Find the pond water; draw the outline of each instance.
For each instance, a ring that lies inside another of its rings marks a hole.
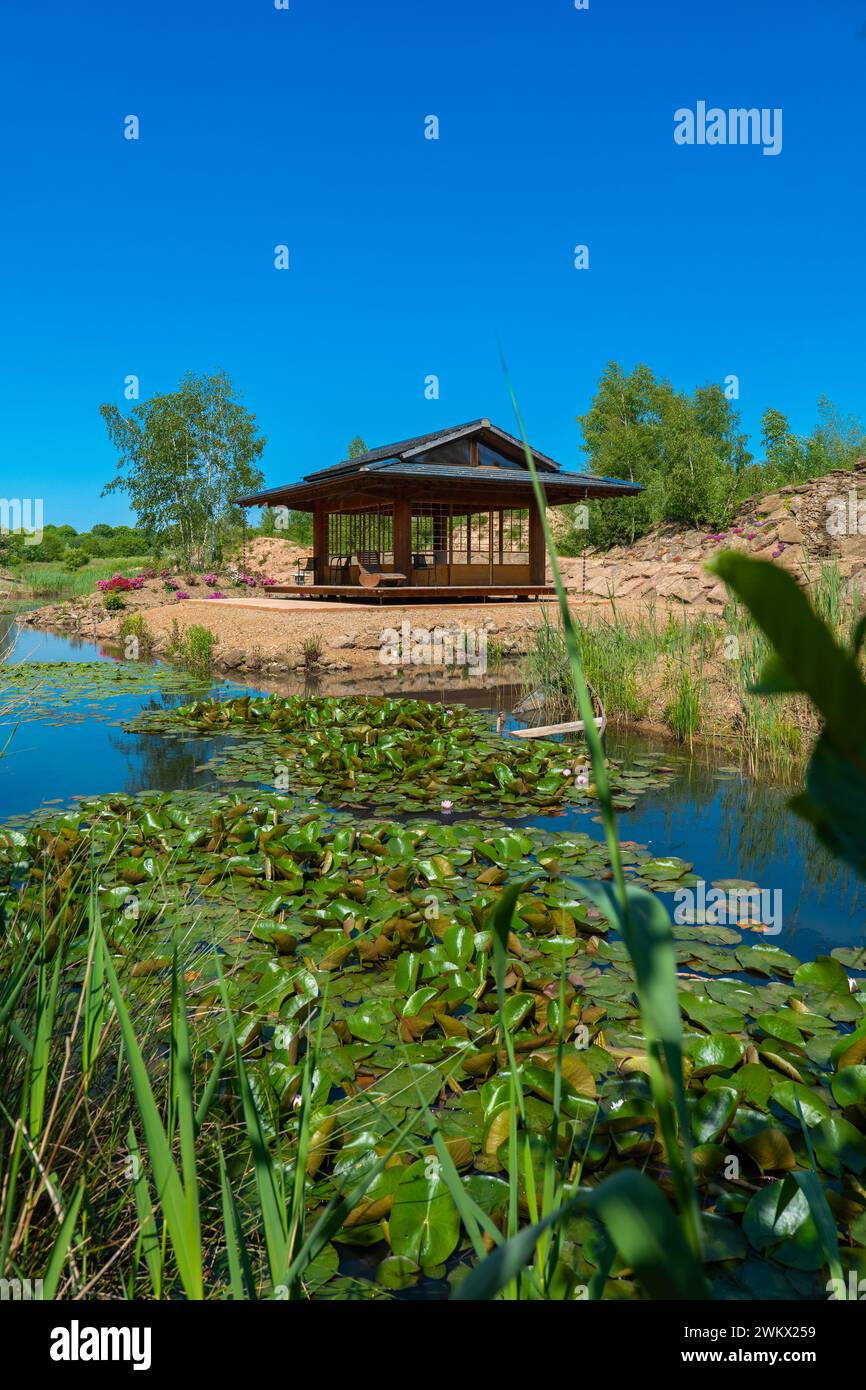
[[[739,877],[781,894],[782,931],[770,940],[805,960],[836,946],[860,944],[866,915],[866,890],[845,870],[838,867],[816,842],[810,830],[786,809],[787,793],[702,756],[686,757],[681,747],[628,734],[609,734],[606,747],[613,757],[665,750],[677,767],[677,776],[641,797],[633,810],[619,815],[620,837],[646,845],[657,855],[675,854],[691,862],[706,881]],[[14,713],[0,720],[0,819],[30,814],[39,808],[68,805],[76,796],[213,787],[211,773],[199,770],[219,749],[226,739],[172,739],[126,732],[122,724],[144,709],[167,709],[203,689],[192,682],[158,694],[122,693],[107,699],[72,693],[64,709],[16,724]],[[9,630],[14,644],[9,661],[45,662],[48,681],[52,662],[118,661],[116,654],[85,642],[16,625]],[[511,709],[515,687],[504,685],[456,693],[451,684],[425,692],[428,699],[466,702],[494,712]],[[574,808],[557,817],[510,818],[514,825],[529,823],[558,830],[577,828],[602,838],[592,812]],[[225,695],[243,688],[228,682],[215,682],[213,691]],[[394,694],[411,693],[395,682]]]

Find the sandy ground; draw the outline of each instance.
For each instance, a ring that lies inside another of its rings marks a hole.
[[[485,605],[371,605],[308,599],[276,599],[263,597],[197,601],[193,600],[141,610],[158,652],[164,650],[175,629],[181,634],[193,624],[207,628],[216,637],[216,668],[225,671],[275,672],[296,670],[309,664],[305,647],[315,646],[320,667],[331,670],[382,669],[383,643],[387,652],[393,648],[394,634],[415,633],[415,640],[422,640],[426,628],[435,644],[437,628],[443,648],[449,640],[467,653],[468,664],[486,641],[489,661],[493,648],[507,655],[518,655],[525,649],[532,630],[552,606],[538,603],[500,603]],[[115,636],[119,623],[114,617],[98,625],[95,636],[104,639]]]

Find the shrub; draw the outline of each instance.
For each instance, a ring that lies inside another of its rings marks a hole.
[[[114,590],[110,590],[104,594],[103,604],[106,611],[111,612],[121,611],[125,609],[125,603],[121,592]]]
[[[134,638],[137,644],[135,659],[145,658],[151,655],[154,645],[154,638],[141,613],[129,613],[122,620],[120,625],[119,634],[125,644],[129,638]]]
[[[322,651],[322,644],[321,639],[317,636],[312,636],[305,639],[303,643],[303,655],[306,666],[313,666],[318,665],[321,659]]]
[[[63,559],[63,569],[67,571],[72,572],[82,569],[89,563],[89,556],[87,551],[82,548],[70,548],[65,553]]]
[[[177,619],[173,619],[170,635],[166,647],[166,656],[188,670],[199,676],[209,675],[213,665],[214,653],[217,642],[215,635],[201,625],[193,624],[181,634]]]
[[[97,589],[104,593],[137,591],[142,589],[144,580],[141,576],[130,578],[117,573],[109,579],[97,581]]]

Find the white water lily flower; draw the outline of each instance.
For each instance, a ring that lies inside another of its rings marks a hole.
[[[441,800],[441,809],[444,811],[450,811],[453,806],[453,802],[450,800]]]

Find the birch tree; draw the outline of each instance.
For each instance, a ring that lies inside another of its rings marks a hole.
[[[175,390],[136,404],[126,415],[114,404],[104,404],[99,408],[118,458],[117,474],[104,488],[103,495],[119,490],[127,494],[138,525],[175,550],[182,565],[207,566],[220,562],[227,530],[241,518],[234,499],[261,486],[264,477],[258,465],[267,440],[257,434],[256,417],[241,404],[226,373],[211,375],[186,374]]]

